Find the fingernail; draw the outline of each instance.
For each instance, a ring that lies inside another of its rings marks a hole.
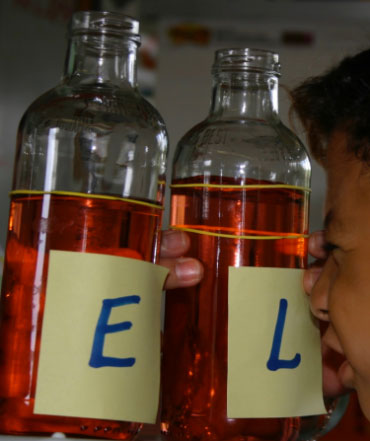
[[[304,287],[307,294],[310,294],[313,286],[313,276],[311,272],[309,271],[310,272],[306,272],[304,276]]]
[[[188,244],[188,240],[187,236],[183,233],[179,231],[172,230],[168,230],[165,234],[162,235],[162,239],[161,244],[162,251],[172,250],[176,250],[180,248],[182,249],[186,248]]]
[[[184,281],[200,280],[203,271],[201,266],[199,262],[192,258],[179,258],[176,262],[175,270],[176,276],[180,279]]]
[[[324,247],[325,241],[324,231],[319,231],[314,233],[310,236],[310,243],[309,245],[310,251],[316,254],[320,253],[324,258],[326,254],[326,252]]]

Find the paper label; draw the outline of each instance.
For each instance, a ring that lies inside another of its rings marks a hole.
[[[34,412],[40,414],[93,418],[148,423],[155,423],[158,409],[160,377],[160,319],[161,295],[167,269],[151,263],[128,258],[99,254],[58,251],[50,251],[49,266]]]
[[[249,267],[229,267],[228,373],[227,394],[227,414],[229,418],[254,418],[306,416],[326,413],[322,392],[322,368],[319,331],[316,322],[310,312],[308,301],[302,285],[303,270],[296,269]]]

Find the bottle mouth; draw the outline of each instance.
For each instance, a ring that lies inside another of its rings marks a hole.
[[[271,75],[280,76],[280,70],[279,55],[274,52],[266,50],[249,48],[230,48],[226,49],[216,50],[214,62],[212,69],[212,73],[229,72],[234,72],[238,73],[243,72],[253,72]]]
[[[140,44],[139,25],[139,21],[129,16],[122,14],[103,11],[76,11],[72,17],[69,26],[69,35],[72,37],[82,34],[99,35],[113,36],[112,37],[129,39],[139,44]]]

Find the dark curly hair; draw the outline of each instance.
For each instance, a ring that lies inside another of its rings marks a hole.
[[[344,58],[339,64],[322,75],[310,78],[291,91],[292,103],[292,109],[297,115],[305,128],[310,149],[314,157],[320,162],[324,162],[327,141],[334,130],[343,129],[347,132],[350,138],[349,147],[350,151],[363,161],[370,162],[370,49],[353,56]]]

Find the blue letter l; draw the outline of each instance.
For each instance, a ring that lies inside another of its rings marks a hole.
[[[288,301],[284,298],[280,300],[278,316],[276,324],[272,347],[269,359],[267,363],[267,368],[272,371],[275,371],[282,368],[293,369],[297,367],[300,363],[301,359],[301,356],[298,352],[293,359],[287,360],[279,359],[282,337],[286,316],[287,309],[288,305]]]

